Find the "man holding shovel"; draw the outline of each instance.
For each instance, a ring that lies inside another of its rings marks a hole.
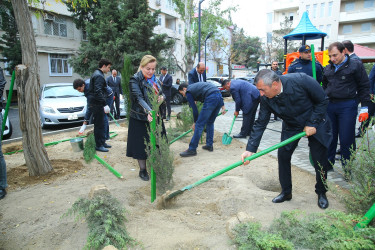
[[[327,169],[329,165],[327,155],[327,149],[331,142],[332,138],[331,126],[327,114],[328,98],[324,91],[315,79],[302,73],[296,73],[283,76],[279,76],[271,70],[263,69],[257,75],[254,81],[258,90],[260,91],[261,101],[259,116],[255,123],[245,151],[242,155],[242,161],[256,152],[265,129],[269,121],[271,113],[275,113],[283,120],[281,136],[282,141],[291,137],[305,130],[309,143],[310,151],[316,174],[316,180],[315,191],[318,196],[318,206],[323,209],[327,208],[329,204],[325,194],[327,190],[324,181],[327,177]],[[300,140],[296,140],[278,149],[279,179],[281,186],[282,192],[271,201],[277,203],[292,200],[291,157]],[[250,161],[245,161],[245,166]]]
[[[211,83],[203,82],[198,82],[190,85],[184,84],[180,85],[178,91],[185,97],[186,97],[189,104],[193,111],[194,122],[192,128],[194,130],[194,134],[189,145],[188,149],[180,154],[181,157],[186,157],[193,156],[197,155],[196,149],[205,126],[206,126],[207,135],[206,136],[206,145],[202,147],[204,150],[213,151],[214,123],[217,116],[221,107],[222,111],[222,114],[225,114],[226,112],[222,96],[219,89],[215,85]],[[203,106],[198,116],[198,108],[194,102],[199,101],[203,103]]]
[[[239,134],[233,136],[233,138],[246,138],[246,136],[250,135],[255,119],[256,113],[257,108],[260,100],[260,96],[259,92],[255,86],[249,82],[242,80],[224,80],[223,85],[226,90],[230,92],[235,102],[235,109],[234,116],[238,116],[240,109],[243,113],[243,120],[241,130]]]

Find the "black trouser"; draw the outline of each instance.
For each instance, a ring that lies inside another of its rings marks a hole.
[[[169,95],[165,95],[165,105],[163,107],[163,119],[167,114],[167,117],[170,117],[171,115],[171,103],[170,105],[171,100],[171,96]]]
[[[93,116],[94,122],[94,133],[96,145],[96,147],[100,147],[104,145],[105,141],[105,126],[104,117],[105,115],[104,110],[102,106],[92,106],[89,108],[91,108]]]
[[[247,114],[243,114],[243,120],[240,134],[246,136],[250,136],[252,128],[254,124],[256,113],[259,102],[260,99],[258,99],[253,102],[253,106],[251,110]]]
[[[120,117],[120,94],[118,93],[114,93],[114,95],[115,99],[110,108],[110,111],[116,119],[119,119]],[[114,112],[114,107],[116,107],[116,115]]]
[[[327,191],[326,187],[323,182],[322,177],[326,182],[327,176],[327,169],[329,165],[327,155],[327,148],[322,144],[313,136],[308,137],[310,151],[311,155],[313,161],[316,174],[316,179],[315,192],[318,194],[325,194]],[[292,193],[291,166],[291,158],[294,151],[298,144],[299,139],[278,149],[279,176],[279,180],[282,188],[282,192],[287,194]],[[283,141],[303,131],[297,131],[283,130],[281,136],[281,140]]]

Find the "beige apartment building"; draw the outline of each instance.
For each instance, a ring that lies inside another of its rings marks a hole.
[[[42,8],[42,6],[36,7],[30,7],[38,55],[39,71],[41,84],[52,83],[73,82],[73,80],[79,77],[86,77],[78,75],[68,63],[68,59],[72,56],[77,53],[80,44],[86,40],[85,34],[82,30],[78,30],[72,20],[71,14],[63,3],[52,0],[46,0],[44,7],[45,15],[36,14],[36,10]],[[155,33],[165,33],[176,42],[173,53],[178,60],[182,60],[185,53],[184,32],[184,27],[178,13],[174,11],[174,7],[171,0],[149,0],[149,6],[152,11],[159,9],[162,11],[158,18],[159,25],[155,29]],[[183,78],[180,71],[173,70],[169,72],[174,78]],[[5,72],[7,83],[5,90],[9,90],[10,81],[11,77],[9,72]],[[16,87],[14,87],[15,93],[13,99],[16,95]]]
[[[272,30],[276,30],[280,28],[280,23],[287,17],[294,22],[292,28],[297,26],[303,13],[307,11],[312,24],[321,31],[327,33],[324,43],[324,51],[330,43],[337,41],[350,40],[354,43],[371,48],[375,49],[375,0],[360,0],[356,1],[350,0],[269,0],[267,15],[267,28],[268,36],[272,35]],[[307,40],[307,44],[314,44],[316,50],[321,50],[321,40]]]

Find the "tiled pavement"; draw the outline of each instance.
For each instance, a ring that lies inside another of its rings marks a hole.
[[[296,166],[309,172],[315,176],[315,171],[314,167],[310,164],[309,157],[308,139],[306,137],[302,137],[292,157],[292,165]],[[259,148],[259,150],[263,150],[276,144],[280,142],[282,120],[274,121],[271,116],[271,120],[266,129],[263,135]],[[225,105],[229,112],[226,115],[218,117],[215,122],[215,130],[216,130],[222,133],[228,133],[231,123],[233,119],[233,114],[235,106],[233,101],[231,102],[225,102]],[[342,187],[348,188],[349,186],[347,182],[343,178],[341,165],[339,161],[337,161],[334,167],[334,171],[328,172],[328,181],[334,182]],[[237,134],[240,130],[242,123],[241,112],[234,124],[231,135]],[[271,152],[268,154],[277,158],[277,150],[275,150]],[[180,106],[173,106],[173,110],[176,112],[180,112]],[[235,139],[247,144],[248,137],[241,139]],[[357,127],[359,126],[357,123]]]

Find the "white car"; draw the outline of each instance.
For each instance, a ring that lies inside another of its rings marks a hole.
[[[86,98],[83,93],[81,93],[74,89],[72,83],[50,83],[42,86],[40,94],[40,121],[42,129],[47,125],[51,125],[68,124],[74,123],[83,122],[87,107],[87,102]]]

